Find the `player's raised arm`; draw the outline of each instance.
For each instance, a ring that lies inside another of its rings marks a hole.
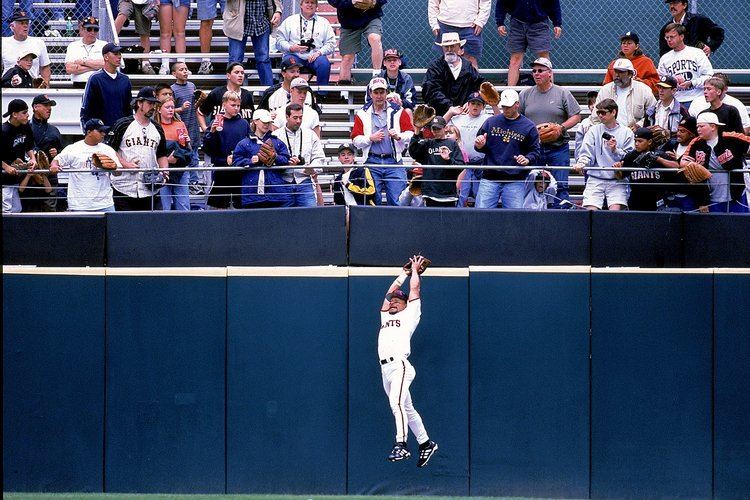
[[[390,299],[389,300],[390,294],[401,287],[410,273],[410,268],[407,272],[406,265],[401,273],[397,277],[390,286],[386,294],[381,307],[381,311],[388,311]]]
[[[420,294],[421,278],[419,272],[411,272],[410,285],[409,302],[420,298]],[[424,265],[425,259],[423,256],[419,255],[418,256],[414,256],[410,259],[411,265],[411,269],[421,270],[423,265]]]

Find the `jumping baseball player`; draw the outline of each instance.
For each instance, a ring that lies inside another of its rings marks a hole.
[[[424,270],[425,258],[421,256],[413,256],[403,271],[390,286],[381,308],[381,326],[378,339],[378,348],[384,389],[387,394],[396,425],[396,442],[387,459],[392,462],[408,459],[411,455],[407,448],[408,426],[419,443],[419,459],[416,467],[424,467],[438,448],[437,444],[429,438],[419,414],[413,406],[409,388],[416,375],[415,369],[407,359],[410,354],[410,340],[421,318],[420,279],[419,273],[411,270]],[[410,292],[408,296],[400,288],[410,274]]]

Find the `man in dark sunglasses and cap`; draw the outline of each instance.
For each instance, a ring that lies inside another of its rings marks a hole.
[[[89,16],[79,20],[79,33],[80,39],[74,41],[69,44],[67,48],[65,62],[65,69],[67,74],[71,75],[71,80],[75,88],[84,88],[86,83],[91,75],[96,71],[104,68],[104,62],[102,50],[107,43],[106,41],[98,39],[99,29],[99,20],[93,16]]]

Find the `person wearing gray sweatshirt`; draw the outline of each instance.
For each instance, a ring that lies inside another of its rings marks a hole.
[[[585,170],[587,179],[583,195],[583,206],[590,210],[602,209],[605,201],[610,210],[619,210],[627,208],[628,193],[628,183],[620,178],[612,168],[615,163],[621,161],[628,152],[634,149],[634,135],[630,128],[621,125],[617,123],[618,105],[613,99],[605,99],[596,104],[596,113],[601,123],[594,125],[586,132],[577,161],[573,168],[574,172],[580,173]]]

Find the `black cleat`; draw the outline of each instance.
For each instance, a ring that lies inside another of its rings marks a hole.
[[[417,467],[425,467],[430,459],[438,449],[438,444],[431,440],[419,446],[419,459],[417,463]]]
[[[406,446],[406,443],[397,441],[387,458],[388,461],[393,462],[408,459],[411,455]]]

